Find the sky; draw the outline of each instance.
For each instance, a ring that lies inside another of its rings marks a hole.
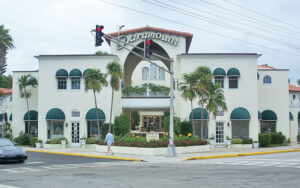
[[[265,64],[281,69],[289,69],[289,77],[292,83],[296,83],[300,76],[300,0],[186,0],[25,0],[0,0],[0,25],[4,25],[8,29],[16,47],[8,52],[7,57],[8,70],[6,74],[10,74],[14,71],[38,69],[38,61],[34,56],[49,54],[92,54],[99,50],[109,52],[109,46],[105,41],[101,47],[95,47],[91,30],[95,28],[96,24],[105,26],[103,32],[107,33],[116,32],[119,25],[124,25],[123,30],[143,27],[147,25],[155,27],[192,33],[193,37],[189,53],[258,53],[263,55],[258,59],[258,64]]]

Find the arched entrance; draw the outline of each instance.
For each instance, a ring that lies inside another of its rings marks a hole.
[[[121,104],[123,113],[130,117],[132,122],[131,129],[132,132],[157,131],[161,131],[163,130],[162,126],[165,112],[169,110],[169,94],[170,88],[169,74],[162,69],[142,59],[131,52],[129,52],[125,60],[123,69],[124,71],[124,78],[122,90],[122,99]],[[170,58],[167,52],[157,43],[153,41],[152,44],[153,53],[157,54],[166,58]],[[157,64],[169,70],[170,68],[170,63],[166,61],[162,61],[151,56],[151,60]],[[137,48],[131,49],[143,57],[143,52]],[[136,47],[142,48],[144,47],[144,42],[140,42]],[[139,121],[138,125],[135,124]],[[136,119],[138,116],[139,120]]]

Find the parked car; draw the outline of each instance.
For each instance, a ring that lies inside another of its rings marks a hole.
[[[8,139],[6,138],[0,138],[0,162],[7,162],[14,161],[23,163],[27,158],[27,152],[23,149],[19,147],[16,147],[15,144]]]

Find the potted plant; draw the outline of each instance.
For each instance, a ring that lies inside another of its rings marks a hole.
[[[226,142],[227,148],[230,148],[231,146],[231,138],[228,136],[226,136]]]
[[[213,134],[212,134],[210,138],[209,137],[210,143],[211,148],[214,148],[215,144],[215,138]]]
[[[258,141],[254,141],[253,144],[253,148],[256,149],[259,147],[259,142]]]
[[[62,148],[65,149],[66,148],[67,140],[65,137],[63,138],[61,138],[61,140]]]
[[[41,140],[39,140],[35,143],[36,147],[37,148],[41,148],[42,146],[43,141]]]
[[[84,137],[81,137],[83,138],[80,138],[81,147],[84,148],[85,148],[86,144],[86,139],[88,138]]]

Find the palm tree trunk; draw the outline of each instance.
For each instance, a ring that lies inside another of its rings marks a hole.
[[[95,92],[95,90],[93,90],[94,95],[94,99],[96,110],[96,118],[98,131],[98,135],[99,141],[101,137],[100,134],[100,129],[99,118],[97,104]]]
[[[25,88],[25,94],[27,106],[27,110],[28,120],[28,125],[27,129],[29,136],[30,134],[30,115],[29,108],[29,104],[27,96],[26,86]]]
[[[112,117],[113,104],[114,92],[114,88],[112,88],[112,92],[111,105],[110,118],[109,131],[108,130],[109,134],[111,131],[111,127],[112,123],[111,125]]]
[[[203,99],[202,97],[201,104],[202,109],[201,112],[201,139],[203,139],[203,134],[204,136],[203,132],[204,128],[204,117],[203,116],[204,112],[203,114],[204,108],[204,104]]]
[[[195,135],[195,131],[194,122],[194,118],[193,107],[192,100],[189,101],[191,101],[191,105],[192,119],[192,125],[193,131],[193,135]]]

